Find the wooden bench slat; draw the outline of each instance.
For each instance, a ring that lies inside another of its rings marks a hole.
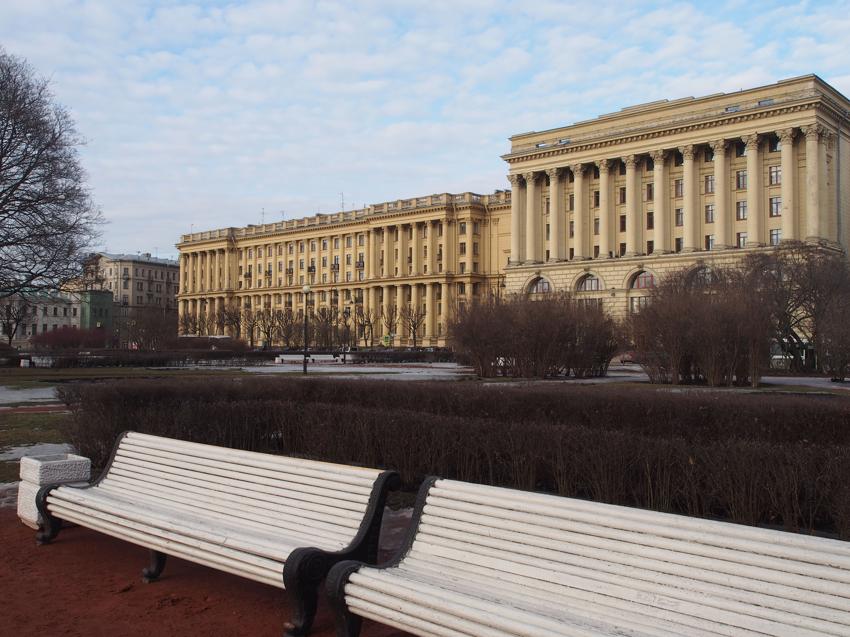
[[[193,475],[189,472],[170,469],[169,467],[126,459],[111,470],[122,475],[131,475],[142,480],[145,475],[153,475],[167,478],[176,486],[182,483],[198,486],[208,485],[211,492],[215,491],[222,497],[226,497],[230,494],[239,491],[244,491],[247,487],[250,491],[267,496],[274,496],[285,497],[308,502],[313,502],[361,513],[365,510],[367,504],[355,500],[294,490],[279,486],[265,485],[254,483],[247,484],[238,480],[211,474]]]
[[[279,532],[284,535],[303,535],[303,525],[296,522],[286,522],[292,518],[277,518],[266,515],[254,516],[235,509],[231,506],[218,506],[211,502],[201,504],[197,498],[179,498],[168,492],[155,492],[126,488],[118,490],[109,486],[100,485],[97,490],[119,496],[132,495],[133,501],[152,506],[165,506],[177,512],[195,513],[213,523],[217,520],[227,521],[233,527],[245,528],[249,533],[252,529],[269,533]],[[319,524],[314,520],[311,524],[310,536],[322,540],[326,546],[338,545],[342,547],[347,543],[351,534],[349,529],[326,524]]]
[[[167,449],[181,449],[191,453],[212,458],[219,457],[225,457],[241,460],[250,465],[257,462],[270,463],[270,468],[276,466],[284,470],[289,467],[303,468],[305,475],[312,475],[315,471],[324,474],[334,474],[338,476],[340,481],[349,478],[356,482],[360,480],[374,481],[383,471],[376,469],[284,456],[215,446],[170,438],[164,438],[136,432],[127,432],[125,439],[128,444],[137,443]]]
[[[361,512],[290,498],[276,498],[272,501],[259,498],[258,494],[246,489],[228,496],[204,487],[187,484],[175,485],[169,480],[148,474],[144,476],[144,482],[115,471],[97,486],[102,487],[114,484],[119,488],[131,485],[140,490],[163,491],[171,491],[189,498],[196,498],[202,501],[211,500],[249,511],[279,516],[292,515],[302,516],[306,519],[333,520],[335,524],[353,530],[357,528],[362,517]]]
[[[279,574],[283,563],[274,562],[278,568],[252,568],[244,562],[249,555],[238,551],[227,552],[223,547],[217,547],[217,554],[208,549],[216,545],[198,542],[193,546],[186,543],[185,538],[180,542],[163,538],[150,532],[144,525],[139,525],[139,529],[104,520],[99,517],[81,514],[80,511],[57,506],[56,511],[64,519],[149,549],[158,550],[174,556],[250,579],[272,585],[278,588],[284,588],[282,579]],[[228,555],[235,556],[229,559]]]
[[[699,579],[710,576],[712,580],[728,585],[734,581],[741,589],[745,581],[750,583],[750,590],[761,593],[781,585],[784,592],[801,601],[819,601],[841,610],[850,611],[850,599],[834,597],[834,584],[829,578],[833,573],[827,569],[822,579],[759,567],[749,566],[742,570],[730,557],[721,560],[679,553],[674,550],[636,545],[578,534],[551,530],[539,535],[513,531],[515,525],[504,520],[502,529],[489,529],[485,536],[472,519],[459,515],[457,519],[440,519],[438,524],[423,516],[423,522],[420,528],[423,538],[429,534],[454,540],[466,547],[473,545],[507,548],[515,552],[538,556],[544,551],[551,559],[568,563],[578,563],[582,559],[600,565],[608,561],[633,568]],[[718,573],[725,577],[716,578]]]
[[[338,474],[320,474],[314,471],[315,476],[299,475],[296,469],[274,469],[252,465],[241,465],[237,462],[191,455],[178,451],[172,451],[151,447],[144,447],[130,444],[122,446],[121,455],[142,459],[149,459],[154,462],[192,469],[196,468],[206,473],[214,473],[219,470],[231,473],[236,473],[246,478],[255,476],[271,480],[276,484],[301,484],[328,489],[333,491],[340,490],[353,494],[358,494],[368,501],[372,486],[361,480],[337,480]]]
[[[548,590],[554,598],[565,595],[564,588],[581,590],[639,603],[641,599],[649,597],[666,608],[684,604],[694,604],[703,609],[702,614],[691,611],[692,616],[710,617],[717,612],[752,618],[756,621],[764,620],[811,631],[815,634],[838,634],[849,624],[846,613],[806,604],[795,604],[796,613],[792,611],[790,602],[783,606],[780,599],[764,596],[749,596],[743,591],[736,597],[732,588],[725,592],[710,590],[696,582],[681,579],[675,583],[662,584],[635,577],[614,576],[590,569],[564,569],[546,559],[525,560],[521,563],[511,563],[511,571],[503,570],[506,561],[503,553],[495,552],[488,556],[471,555],[463,550],[426,546],[409,554],[399,572],[409,572],[414,579],[419,572],[425,577],[433,577],[436,568],[426,564],[439,564],[465,581],[477,580],[477,574],[487,574],[482,583],[514,600],[523,590],[534,591],[535,595],[545,597]]]
[[[610,504],[511,489],[441,479],[436,482],[429,495],[438,496],[445,493],[452,501],[495,504],[500,507],[529,514],[538,513],[596,524],[601,524],[624,530],[636,530],[639,524],[647,524],[651,533],[674,539],[694,540],[725,547],[738,540],[762,543],[749,546],[772,552],[787,547],[813,550],[820,554],[832,554],[850,559],[850,543],[835,539],[784,532],[744,525]],[[692,533],[701,534],[700,538],[695,537]]]
[[[333,498],[355,503],[364,509],[370,495],[360,493],[315,486],[301,482],[290,481],[284,478],[274,479],[248,474],[242,476],[238,471],[221,469],[196,465],[190,462],[177,460],[166,460],[159,458],[147,456],[141,456],[130,451],[122,451],[116,456],[115,463],[119,468],[128,465],[139,467],[148,467],[167,472],[173,475],[175,480],[179,480],[185,477],[199,477],[203,479],[214,478],[218,479],[229,478],[239,484],[255,485],[272,487],[294,493],[298,493],[305,497],[317,496]]]
[[[425,510],[427,514],[451,519],[459,515],[474,516],[486,524],[487,520],[510,520],[522,524],[527,523],[529,529],[544,528],[572,531],[583,537],[594,537],[621,543],[615,546],[630,546],[669,550],[677,554],[697,556],[717,560],[731,560],[743,566],[761,567],[795,575],[804,575],[815,578],[824,578],[829,574],[834,581],[850,584],[850,560],[844,565],[844,559],[833,554],[819,556],[811,550],[784,549],[784,558],[766,554],[767,548],[758,553],[748,552],[735,540],[730,547],[717,546],[716,541],[709,544],[693,539],[689,541],[654,535],[648,531],[636,532],[603,525],[565,519],[554,519],[536,514],[522,514],[512,510],[479,504],[467,503],[462,507],[446,498],[429,498]],[[828,557],[829,563],[823,561]]]

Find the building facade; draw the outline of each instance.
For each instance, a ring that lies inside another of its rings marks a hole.
[[[0,307],[0,330],[4,341],[19,349],[29,347],[31,338],[37,335],[66,328],[79,327],[81,307],[74,294],[63,292],[39,292],[23,295],[16,295],[4,299]]]
[[[658,280],[674,270],[733,264],[752,251],[765,250],[784,241],[805,241],[845,251],[850,241],[850,101],[816,76],[809,75],[739,92],[644,104],[558,129],[515,135],[508,155],[510,190],[487,195],[443,194],[377,204],[366,209],[276,223],[183,235],[180,245],[180,313],[204,317],[225,307],[302,310],[305,301],[301,286],[310,284],[318,305],[387,314],[388,308],[410,306],[425,312],[423,344],[445,345],[446,329],[454,304],[472,302],[486,294],[570,292],[619,316],[639,309]],[[407,344],[407,334],[394,343]]]
[[[85,275],[81,283],[84,289],[105,290],[112,292],[114,303],[121,309],[116,315],[139,309],[152,308],[168,311],[177,311],[177,295],[179,288],[179,263],[174,260],[154,257],[147,253],[135,255],[102,252],[91,255],[85,265]]]
[[[290,310],[299,315],[309,301],[312,308],[326,307],[351,316],[369,316],[375,343],[388,336],[396,346],[412,343],[409,333],[403,335],[401,307],[413,308],[423,317],[416,344],[444,345],[449,313],[456,303],[467,303],[493,291],[500,281],[498,257],[508,244],[506,221],[510,212],[510,193],[502,191],[489,195],[445,193],[372,205],[364,209],[241,228],[230,228],[184,235],[180,244],[180,313],[206,318],[228,307],[244,310]],[[382,320],[395,315],[396,322]],[[311,286],[305,297],[304,286]]]
[[[638,309],[657,280],[672,270],[733,263],[749,252],[789,241],[806,241],[844,250],[850,242],[850,101],[816,76],[804,76],[764,87],[727,94],[650,103],[558,129],[513,136],[511,152],[502,157],[509,163],[512,188],[510,264],[505,270],[509,292],[567,291],[600,303],[617,316]]]

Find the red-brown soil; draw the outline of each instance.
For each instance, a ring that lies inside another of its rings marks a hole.
[[[0,633],[18,637],[52,635],[99,637],[183,636],[188,635],[280,637],[289,614],[287,592],[171,557],[161,579],[153,584],[142,584],[140,570],[148,563],[147,550],[80,527],[64,529],[53,544],[36,546],[33,531],[19,522],[13,509],[0,509],[0,550],[3,562],[0,574]],[[323,598],[312,634],[318,637],[334,637],[333,617]],[[362,637],[404,637],[405,633],[366,621]]]

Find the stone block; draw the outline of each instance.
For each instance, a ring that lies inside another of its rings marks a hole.
[[[38,529],[40,520],[35,501],[38,491],[43,485],[60,483],[81,486],[89,482],[91,464],[88,458],[72,454],[51,454],[53,455],[22,457],[20,463],[20,473],[21,481],[18,488],[17,513],[22,522],[33,529]]]

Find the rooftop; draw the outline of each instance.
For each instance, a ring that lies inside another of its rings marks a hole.
[[[154,257],[149,253],[125,254],[112,253],[104,252],[100,252],[99,255],[114,261],[127,261],[158,265],[178,267],[178,261],[164,258]]]

